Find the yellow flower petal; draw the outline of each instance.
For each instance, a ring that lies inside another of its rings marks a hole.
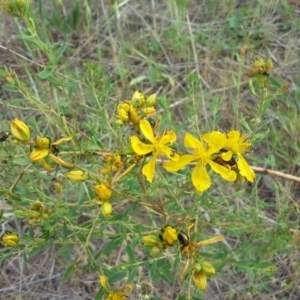
[[[209,145],[209,148],[208,153],[211,155],[218,152],[221,148],[223,148],[226,142],[226,136],[220,132],[218,131],[213,131],[213,132],[202,135],[202,139]]]
[[[228,161],[232,158],[233,154],[231,150],[230,150],[226,152],[224,152],[220,155],[221,157],[224,161]]]
[[[153,133],[153,130],[148,120],[142,119],[139,124],[140,124],[140,128],[142,133],[146,138],[147,139],[153,144],[157,143]]]
[[[154,151],[154,146],[151,144],[146,144],[140,141],[140,139],[136,136],[131,136],[130,138],[131,142],[131,146],[135,153],[136,153],[139,155],[145,155],[153,151]]]
[[[46,163],[45,159],[43,159],[40,161],[43,167],[46,171],[53,171],[54,170],[50,165]]]
[[[99,280],[102,287],[108,292],[110,291],[107,285],[107,281],[105,276],[104,275],[100,275]]]
[[[173,131],[170,131],[164,134],[161,138],[159,142],[162,145],[167,145],[171,144],[176,141],[176,132],[172,130]]]
[[[163,166],[167,171],[171,172],[175,172],[181,169],[187,165],[188,164],[196,158],[192,155],[183,155],[182,157],[181,155],[177,161],[165,162],[163,165]]]
[[[167,147],[163,147],[161,152],[163,152],[167,157],[173,161],[178,161],[180,157],[179,155],[174,152],[171,148]]]
[[[67,137],[63,138],[62,138],[52,143],[52,145],[58,145],[62,143],[63,142],[70,141],[72,138],[72,136]]]
[[[67,167],[71,167],[75,166],[71,163],[69,163],[52,154],[51,153],[47,156],[51,159],[56,163],[63,166]]]
[[[150,183],[152,183],[154,175],[155,169],[155,163],[157,158],[157,154],[154,154],[151,158],[149,162],[146,164],[144,166],[142,170],[143,175],[145,175],[145,176]]]
[[[185,135],[184,140],[184,144],[186,148],[199,149],[199,150],[204,152],[205,150],[204,146],[203,145],[199,140],[189,133],[187,132]]]
[[[31,161],[36,162],[40,161],[49,155],[50,151],[50,149],[42,148],[34,148],[30,154],[29,157]]]
[[[245,177],[248,181],[253,182],[255,178],[255,172],[251,169],[246,161],[243,157],[242,155],[239,155],[238,161],[237,163],[240,174]]]
[[[237,177],[237,173],[221,165],[216,163],[211,160],[209,160],[208,163],[213,170],[215,172],[221,175],[222,177],[223,178],[228,181],[235,181]]]
[[[206,169],[206,167],[201,164],[198,163],[194,169],[192,173],[192,182],[197,191],[201,193],[202,192],[208,189],[211,185],[211,180],[209,175]]]
[[[205,245],[212,244],[217,242],[224,241],[224,237],[222,236],[215,236],[215,237],[202,241],[201,241],[197,243],[196,244],[197,247]]]

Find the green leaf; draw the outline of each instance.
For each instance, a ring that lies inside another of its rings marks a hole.
[[[114,239],[109,242],[103,250],[102,253],[104,255],[110,254],[115,248],[123,242],[122,238],[120,237],[115,237]]]
[[[131,265],[130,270],[128,277],[127,282],[131,283],[136,277],[136,274],[138,270],[138,266],[132,266]]]
[[[132,246],[126,246],[126,252],[129,258],[130,262],[136,262],[136,259],[134,251],[132,250]]]
[[[116,282],[121,280],[125,278],[126,276],[126,272],[118,272],[111,276],[109,276],[109,282]]]
[[[67,46],[67,44],[63,42],[63,43],[60,44],[60,46],[56,52],[54,56],[55,61],[54,62],[56,65],[58,61],[63,52],[66,50]]]
[[[73,278],[76,272],[77,267],[76,264],[72,264],[74,265],[70,265],[66,270],[64,273],[62,280],[65,281],[70,279]]]
[[[85,243],[86,241],[86,235],[85,235],[81,233],[77,233],[77,236],[80,241],[80,242]]]
[[[49,67],[46,67],[46,69],[38,73],[38,76],[42,79],[46,79],[52,75],[53,73],[53,69]]]
[[[31,162],[29,158],[30,157],[25,156],[27,157],[14,157],[12,161],[13,164],[21,166],[26,166],[30,164]],[[29,150],[28,151],[29,153]]]

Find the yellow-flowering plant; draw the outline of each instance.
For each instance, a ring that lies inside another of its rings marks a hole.
[[[246,46],[236,55],[238,63],[230,58],[196,58],[198,37],[195,36],[198,15],[179,1],[171,1],[166,7],[173,16],[157,18],[155,14],[142,18],[146,11],[167,11],[157,1],[145,2],[145,9],[131,9],[131,1],[113,4],[100,3],[106,24],[100,39],[103,43],[95,52],[100,61],[95,62],[81,55],[93,57],[91,46],[98,41],[90,31],[95,3],[88,1],[80,8],[75,0],[74,4],[58,1],[52,14],[50,7],[55,4],[29,1],[1,1],[0,10],[16,17],[17,32],[25,46],[6,50],[14,55],[13,63],[0,69],[5,99],[0,104],[0,221],[1,225],[0,278],[5,283],[8,267],[17,270],[16,266],[23,266],[19,273],[27,277],[23,260],[27,262],[28,268],[38,272],[41,268],[29,268],[35,261],[46,262],[53,258],[53,264],[44,268],[51,275],[58,269],[57,282],[75,297],[96,299],[149,299],[152,292],[155,299],[241,298],[257,296],[262,281],[273,276],[274,261],[284,253],[284,245],[292,252],[297,241],[298,224],[296,221],[299,213],[296,188],[282,180],[267,180],[257,173],[300,182],[299,178],[270,169],[279,168],[298,173],[298,101],[290,102],[286,96],[287,84],[281,84],[273,76],[273,57],[278,55],[270,52],[270,57],[257,56],[245,72]],[[137,44],[126,41],[137,34],[122,35],[124,28],[140,28],[132,25],[139,21],[132,14],[138,12],[139,19],[149,26]],[[183,62],[185,55],[201,61],[201,68],[190,69],[175,79],[174,67],[192,66]],[[238,289],[228,289],[236,275],[243,278],[245,295],[238,294]],[[295,267],[289,269],[292,275],[283,290],[296,286],[299,273]],[[80,24],[86,36],[77,43],[74,39]],[[240,24],[239,13],[230,18],[230,27]],[[172,19],[172,26],[156,26],[155,23]],[[15,286],[1,297],[14,297]],[[26,299],[30,296],[18,288],[18,297]],[[229,290],[232,294],[212,295],[211,292]],[[238,34],[238,38],[247,36],[247,42],[256,39],[251,35]],[[182,48],[176,46],[187,39],[189,44]],[[249,23],[246,21],[238,27],[239,33]],[[213,77],[209,70],[218,62]],[[175,39],[172,35],[181,30],[182,34]],[[40,273],[33,277],[45,282]],[[72,35],[63,36],[72,27]],[[215,51],[204,51],[213,57]],[[286,59],[287,70],[292,64]],[[47,22],[37,19],[40,14]],[[122,26],[130,19],[130,26]],[[71,50],[75,44],[78,51]],[[183,23],[182,16],[188,16]]]

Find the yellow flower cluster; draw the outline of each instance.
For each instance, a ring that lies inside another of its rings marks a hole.
[[[192,173],[192,182],[198,193],[200,193],[208,189],[211,185],[211,179],[207,169],[207,164],[215,172],[219,174],[223,178],[228,181],[236,181],[239,175],[245,177],[248,181],[253,182],[255,177],[254,173],[247,163],[242,154],[247,151],[251,144],[246,138],[245,134],[241,135],[239,131],[233,130],[225,134],[215,131],[202,135],[199,140],[189,133],[185,133],[184,142],[185,147],[192,149],[192,153],[180,156],[173,151],[169,146],[176,141],[176,133],[173,131],[166,132],[161,136],[155,136],[154,131],[150,123],[146,119],[142,119],[139,123],[140,130],[147,142],[143,142],[138,136],[131,136],[131,147],[136,154],[143,156],[151,154],[150,161],[143,166],[142,172],[146,177],[149,182],[153,181],[155,170],[155,164],[158,157],[164,155],[168,157],[172,161],[163,163],[163,167],[170,172],[175,172],[183,168],[195,160],[196,165]]]
[[[193,260],[192,275],[193,281],[200,290],[204,290],[206,286],[207,277],[215,274],[215,270],[213,266],[207,261],[203,261],[199,262],[197,257],[198,257],[197,247],[198,247],[218,242],[223,241],[223,236],[216,236],[209,239],[194,243],[190,243],[189,232],[194,224],[191,224],[188,229],[188,234],[185,233],[177,229],[172,226],[168,225],[161,229],[160,235],[154,235],[144,236],[142,239],[144,245],[151,248],[150,255],[155,256],[162,252],[163,250],[176,245],[180,245],[180,251],[188,258],[181,274],[181,278],[182,280],[189,266],[190,262],[190,255]]]
[[[257,77],[262,75],[267,76],[269,76],[272,71],[273,67],[273,62],[271,58],[265,59],[258,55],[253,63],[252,67],[246,75],[247,75],[250,77]]]
[[[29,157],[32,162],[39,162],[43,165],[44,169],[48,171],[52,171],[53,169],[45,160],[46,157],[48,157],[53,161],[58,164],[67,167],[72,167],[73,164],[66,162],[57,156],[59,151],[57,146],[63,142],[70,141],[73,137],[68,137],[62,138],[52,143],[49,137],[42,137],[40,136],[35,139],[32,151],[29,155]],[[30,142],[31,136],[29,127],[23,122],[16,118],[10,124],[12,134],[15,138],[21,142],[26,142],[32,144],[32,142]]]
[[[133,95],[131,100],[126,100],[118,105],[117,114],[118,112],[116,124],[121,125],[127,124],[131,121],[134,125],[138,124],[141,119],[155,115],[156,111],[154,107],[156,100],[156,94],[149,95],[151,96],[145,97],[140,91],[136,91]]]

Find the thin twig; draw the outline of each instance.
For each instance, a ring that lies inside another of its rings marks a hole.
[[[254,171],[256,173],[266,174],[270,176],[275,177],[283,178],[287,180],[296,182],[300,183],[300,177],[295,176],[288,174],[282,173],[284,172],[275,171],[268,169],[260,167],[250,166]]]

